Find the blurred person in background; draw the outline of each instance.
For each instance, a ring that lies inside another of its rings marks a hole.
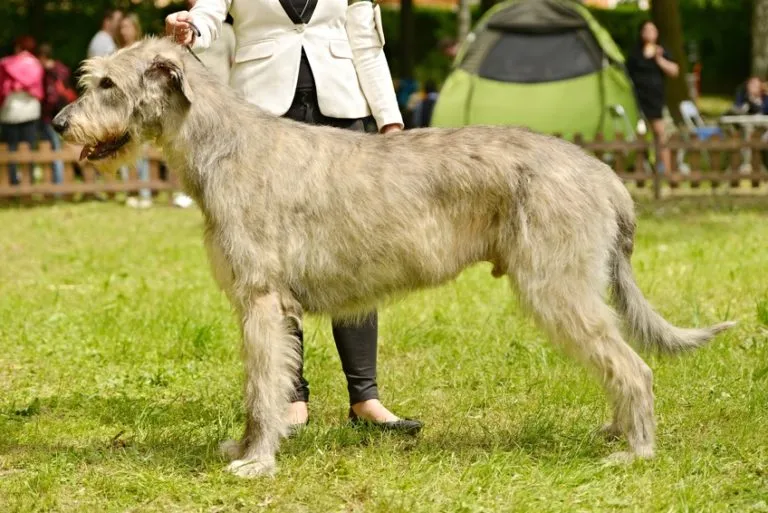
[[[425,87],[424,94],[421,99],[416,105],[413,110],[413,127],[416,128],[429,127],[431,122],[432,113],[438,97],[437,86],[433,80],[427,80],[425,83]]]
[[[67,66],[53,58],[53,50],[50,44],[45,43],[40,45],[38,52],[38,57],[44,69],[44,96],[41,111],[41,132],[44,138],[50,142],[53,149],[57,150],[61,149],[61,141],[58,135],[51,125],[52,120],[63,107],[77,99],[77,94],[69,85],[71,73]],[[59,183],[63,181],[64,168],[62,161],[54,161],[53,166],[53,183]]]
[[[756,76],[752,76],[747,81],[745,85],[737,94],[732,108],[731,113],[736,114],[759,115],[764,115],[768,114],[768,97],[766,85]]]
[[[420,93],[417,79],[409,78],[401,78],[397,81],[396,96],[398,105],[405,123],[404,124],[404,128],[411,128],[412,114],[412,110],[415,104],[415,98],[419,98]]]
[[[143,33],[139,17],[136,13],[130,13],[122,17],[119,25],[118,38],[119,48],[125,48],[137,42],[143,37]],[[148,208],[152,206],[152,194],[150,189],[141,189],[137,197],[129,196],[126,200],[126,205],[133,208]],[[136,167],[139,180],[144,181],[149,181],[149,163],[148,159],[144,157],[139,157],[136,162]],[[129,169],[124,167],[120,170],[123,180],[129,179]]]
[[[117,42],[118,31],[122,17],[122,11],[114,9],[108,9],[105,13],[102,19],[102,24],[101,28],[90,41],[87,52],[87,57],[106,56],[116,51],[118,47]]]
[[[0,123],[4,137],[11,151],[16,151],[20,142],[27,142],[32,148],[37,144],[37,129],[41,116],[41,102],[44,97],[44,70],[42,65],[34,54],[36,42],[30,35],[18,37],[14,44],[14,54],[0,59]],[[9,164],[10,183],[17,186],[20,182],[16,164]]]
[[[665,103],[665,77],[677,77],[679,73],[679,65],[673,61],[667,50],[658,43],[659,34],[656,26],[652,21],[648,20],[641,24],[637,43],[627,60],[627,69],[634,86],[642,113],[651,125],[656,147],[657,163],[660,155],[663,166],[663,170],[668,173],[671,169],[671,151],[665,147],[665,129],[663,115],[663,110]]]

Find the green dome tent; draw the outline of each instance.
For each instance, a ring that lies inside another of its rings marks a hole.
[[[572,0],[509,0],[497,5],[482,17],[459,51],[452,71],[441,90],[432,117],[431,125],[447,127],[483,124],[521,125],[543,133],[558,133],[569,138],[579,132],[589,141],[601,132],[606,139],[612,139],[616,131],[623,132],[627,138],[633,138],[639,115],[632,84],[624,68],[624,57],[606,30],[601,27],[584,6]]]

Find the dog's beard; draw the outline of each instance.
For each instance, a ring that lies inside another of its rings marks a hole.
[[[133,136],[130,136],[127,142],[111,153],[103,158],[95,159],[88,159],[87,162],[94,167],[101,173],[108,175],[116,174],[121,167],[128,166],[133,166],[142,155],[142,144],[136,140]],[[84,149],[84,154],[87,147],[87,145]]]

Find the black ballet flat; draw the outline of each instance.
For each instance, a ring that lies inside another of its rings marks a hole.
[[[376,429],[383,431],[390,431],[410,435],[416,435],[422,429],[423,425],[419,420],[405,418],[394,421],[381,422],[364,419],[357,416],[351,408],[349,411],[349,421],[354,426],[363,426]]]

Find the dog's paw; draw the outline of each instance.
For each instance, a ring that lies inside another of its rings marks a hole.
[[[621,429],[617,425],[610,422],[603,425],[599,430],[599,434],[605,438],[606,440],[613,441],[617,440],[621,437],[622,433]]]
[[[642,449],[630,452],[631,451],[624,451],[616,452],[611,454],[603,460],[604,463],[609,465],[626,464],[632,463],[634,461],[640,459],[652,459],[654,455],[653,449],[647,448],[649,449]]]
[[[219,450],[223,457],[231,461],[239,459],[243,456],[244,452],[242,443],[239,441],[230,439],[224,441],[219,444]]]
[[[626,451],[618,451],[620,452],[615,452],[603,459],[603,463],[607,465],[625,465],[633,462],[636,457],[634,453]]]
[[[274,476],[277,470],[277,467],[274,458],[260,457],[251,459],[233,460],[227,468],[228,472],[243,478],[253,478],[261,476]]]

